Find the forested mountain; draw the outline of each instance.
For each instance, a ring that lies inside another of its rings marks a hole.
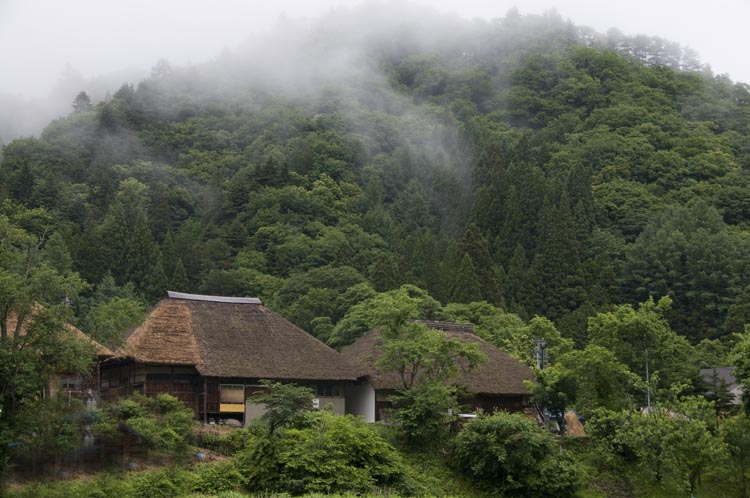
[[[33,235],[36,260],[61,272],[78,272],[91,286],[73,301],[81,327],[99,337],[128,326],[129,315],[161,297],[166,289],[228,295],[253,295],[319,338],[335,343],[342,319],[354,305],[410,283],[444,304],[484,301],[524,320],[543,315],[580,348],[588,343],[587,317],[667,295],[673,301],[663,318],[690,342],[726,337],[750,319],[750,86],[711,74],[690,52],[661,39],[596,33],[549,15],[524,17],[513,11],[493,22],[467,21],[414,11],[401,23],[370,12],[341,11],[310,25],[299,26],[201,66],[180,69],[162,61],[146,81],[125,84],[108,100],[91,104],[81,95],[71,115],[50,123],[38,138],[16,139],[4,146],[0,168],[0,208],[5,244],[12,244],[11,228]]]

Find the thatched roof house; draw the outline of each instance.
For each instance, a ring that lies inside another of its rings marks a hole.
[[[95,398],[98,391],[99,380],[98,375],[98,363],[94,362],[90,371],[83,373],[66,371],[66,367],[60,367],[49,380],[45,389],[46,395],[54,395],[61,392],[87,400]],[[116,356],[110,349],[99,343],[71,324],[66,322],[63,329],[59,331],[59,340],[68,342],[74,340],[91,344],[94,353],[98,362],[100,362]],[[36,316],[44,309],[42,305],[36,303],[32,308],[30,313],[23,318],[19,328],[17,314],[11,313],[5,323],[6,328],[9,338],[16,335],[25,336],[30,330]]]
[[[155,394],[159,392],[171,392],[196,407],[196,411],[203,414],[245,412],[245,402],[251,391],[259,390],[258,381],[265,379],[306,383],[326,392],[343,392],[343,386],[336,390],[329,385],[355,379],[354,371],[340,354],[279,315],[264,307],[259,299],[196,295],[168,292],[168,297],[159,302],[148,316],[146,321],[132,332],[119,352],[120,358],[113,366],[133,365],[134,371],[127,374],[126,390]],[[118,381],[116,388],[122,390],[123,383]],[[102,387],[107,391],[111,385]],[[247,395],[240,392],[243,388]]]
[[[71,324],[65,323],[66,332],[70,338],[88,343],[92,345],[96,354],[99,359],[109,358],[115,355],[113,351],[96,341],[83,332]],[[29,326],[33,323],[34,316],[42,309],[41,305],[35,305],[30,315],[24,319],[19,332],[21,336],[26,334]],[[6,329],[10,335],[14,335],[17,328],[18,322],[17,316],[11,313],[6,322]]]
[[[464,372],[458,380],[473,396],[461,401],[474,408],[482,408],[488,411],[498,408],[513,410],[521,410],[528,402],[529,393],[523,381],[532,381],[536,379],[533,370],[473,333],[472,325],[432,321],[423,321],[428,327],[443,331],[448,338],[475,343],[488,359],[475,370]],[[375,329],[366,334],[356,342],[342,350],[342,354],[354,367],[358,376],[362,382],[353,392],[354,399],[359,394],[372,400],[359,402],[353,400],[352,405],[361,407],[351,412],[362,415],[367,419],[379,419],[381,410],[389,406],[387,399],[390,393],[403,387],[396,372],[381,372],[376,363],[383,353],[383,345],[379,330]]]
[[[717,401],[717,405],[724,404],[734,405],[738,406],[742,404],[743,392],[743,387],[737,380],[735,376],[733,367],[713,367],[699,370],[703,386],[703,394],[711,399]]]

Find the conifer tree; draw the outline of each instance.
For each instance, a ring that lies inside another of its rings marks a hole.
[[[50,236],[45,245],[43,253],[43,257],[50,265],[54,269],[61,274],[66,274],[72,271],[73,261],[64,238],[59,232],[55,232]]]
[[[431,231],[427,229],[424,229],[407,239],[407,249],[409,252],[409,267],[416,277],[419,286],[426,289],[431,293],[435,293],[440,284],[440,264],[434,238]]]
[[[547,291],[546,287],[549,283],[545,280],[543,259],[542,255],[538,254],[533,259],[528,269],[524,274],[523,281],[517,292],[518,305],[525,309],[528,314],[545,316]]]
[[[146,210],[147,188],[136,180],[131,178],[123,181],[115,201],[100,228],[102,240],[106,241],[108,249],[107,265],[118,284],[122,285],[132,281],[138,291],[151,300],[161,296],[167,284],[162,264],[161,252],[150,231]]]
[[[174,236],[171,230],[168,230],[164,238],[164,240],[161,246],[162,261],[164,272],[168,279],[171,286],[174,275],[175,275],[178,258],[175,245]]]
[[[500,242],[496,248],[498,258],[503,264],[511,258],[517,245],[521,240],[521,235],[525,229],[522,222],[522,217],[520,204],[517,191],[515,187],[511,186],[509,190],[506,202],[504,208],[504,218],[502,227],[498,237]]]
[[[569,172],[567,182],[567,189],[570,206],[574,219],[579,243],[583,242],[595,225],[594,204],[592,188],[591,168],[580,163],[576,163]]]
[[[482,294],[481,287],[474,264],[469,254],[465,253],[455,273],[453,282],[449,296],[448,302],[465,303],[477,302],[482,300]]]
[[[539,254],[541,267],[536,269],[542,274],[534,277],[544,283],[542,289],[542,314],[556,320],[579,306],[584,297],[582,282],[578,275],[580,257],[576,234],[576,228],[570,208],[566,190],[558,184],[557,190],[559,197],[556,202],[548,197],[542,209],[539,245]]]
[[[501,296],[499,284],[499,276],[497,271],[495,262],[492,258],[489,251],[489,247],[486,241],[475,224],[471,224],[465,232],[460,244],[460,249],[464,254],[469,256],[473,266],[480,291],[481,299],[496,305],[501,305]]]
[[[90,111],[93,107],[91,101],[91,100],[85,91],[82,91],[77,94],[72,104],[75,113],[78,113]]]
[[[398,263],[394,255],[381,252],[377,256],[374,263],[368,267],[369,279],[373,286],[378,292],[382,292],[396,288],[401,282],[401,277],[398,266]]]
[[[178,257],[176,262],[170,283],[170,288],[179,291],[185,291],[190,290],[190,284],[188,276],[181,258]]]
[[[510,235],[513,226],[521,227],[520,232],[514,235],[515,241],[522,243],[528,254],[535,254],[538,241],[538,234],[541,229],[540,208],[544,203],[547,196],[547,180],[543,172],[539,167],[526,163],[513,163],[509,169],[508,179],[515,191],[515,197],[508,202],[514,202],[506,208],[513,213],[517,213],[520,221],[510,221],[507,234]],[[510,250],[514,250],[514,244]]]
[[[503,290],[509,309],[515,312],[517,308],[522,308],[521,303],[523,291],[524,283],[526,279],[527,265],[526,255],[522,244],[518,243],[515,248],[513,255],[508,265],[507,276]]]
[[[448,302],[454,282],[456,272],[461,262],[462,255],[460,252],[457,242],[452,238],[448,244],[440,268],[440,274],[441,278],[440,287],[440,292],[435,294],[441,302]]]
[[[727,333],[738,333],[744,330],[745,325],[750,324],[750,286],[744,288],[742,292],[737,297],[734,304],[729,307],[726,319],[724,324],[724,328]]]

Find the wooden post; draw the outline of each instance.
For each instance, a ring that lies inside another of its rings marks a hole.
[[[204,425],[207,425],[207,399],[208,393],[207,384],[207,377],[204,377],[203,403],[203,421]]]

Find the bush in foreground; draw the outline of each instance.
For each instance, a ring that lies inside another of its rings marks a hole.
[[[154,397],[147,397],[136,395],[107,406],[100,414],[92,429],[98,437],[107,441],[117,442],[124,437],[123,427],[127,427],[132,432],[140,435],[154,451],[165,453],[174,457],[184,457],[188,452],[195,424],[192,410],[186,407],[180,400],[168,394],[161,394]]]
[[[523,415],[499,412],[489,416],[478,418],[467,424],[457,436],[453,445],[453,456],[455,464],[460,471],[503,496],[512,497],[542,498],[552,496],[560,498],[573,497],[579,487],[580,472],[572,460],[560,447],[554,436]]]
[[[352,416],[337,416],[324,411],[308,415],[309,423],[304,428],[291,428],[259,441],[252,447],[240,453],[237,458],[238,466],[248,481],[248,488],[253,491],[282,491],[298,494],[313,492],[332,493],[350,492],[365,493],[381,488],[398,486],[403,480],[403,462],[396,449],[386,442],[363,421]]]

